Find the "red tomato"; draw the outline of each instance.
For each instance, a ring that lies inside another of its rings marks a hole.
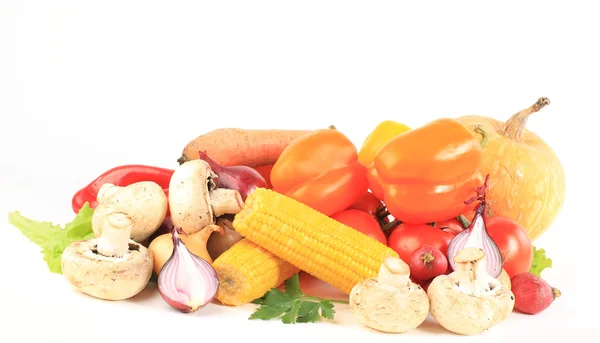
[[[370,192],[367,191],[359,200],[349,207],[349,209],[356,209],[367,213],[375,217],[377,216],[377,210],[382,206],[382,202],[378,199]]]
[[[455,236],[464,230],[464,228],[460,222],[457,219],[454,218],[446,220],[437,222],[435,227],[452,234]]]
[[[426,224],[411,224],[403,223],[393,230],[388,239],[388,246],[397,252],[402,260],[408,264],[410,260],[410,257],[415,250],[427,245],[432,246],[440,250],[446,256],[449,242],[454,238],[454,234]]]
[[[330,217],[370,237],[375,239],[384,244],[388,243],[387,242],[386,238],[379,224],[372,216],[365,212],[354,209],[349,209],[336,213]]]
[[[531,266],[533,258],[533,247],[530,239],[523,227],[517,222],[509,218],[501,216],[486,217],[486,225],[489,235],[496,244],[501,252],[504,262],[503,267],[511,278],[518,274],[528,272]]]

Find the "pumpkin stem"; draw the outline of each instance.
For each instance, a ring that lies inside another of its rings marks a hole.
[[[482,139],[480,142],[481,149],[483,149],[486,147],[488,140],[488,135],[486,131],[479,125],[477,124],[475,127],[474,131],[477,133],[482,135]]]
[[[527,120],[530,114],[537,112],[550,103],[549,99],[545,97],[540,97],[536,103],[529,107],[525,109],[520,111],[507,120],[500,130],[500,133],[507,137],[520,142],[523,141],[524,132]]]

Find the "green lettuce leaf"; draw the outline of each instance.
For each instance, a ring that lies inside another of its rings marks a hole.
[[[545,249],[537,249],[534,245],[533,250],[534,252],[532,264],[530,268],[530,272],[541,278],[541,273],[544,269],[552,267],[552,260],[546,257]]]
[[[61,274],[61,261],[62,253],[72,242],[94,238],[91,221],[94,210],[86,202],[72,221],[64,225],[64,228],[50,222],[32,220],[23,216],[19,211],[12,212],[8,214],[8,219],[9,223],[16,227],[26,237],[41,248],[41,252],[51,272]]]

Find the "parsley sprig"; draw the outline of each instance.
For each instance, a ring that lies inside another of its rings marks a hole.
[[[322,318],[333,320],[335,314],[334,303],[344,304],[348,304],[348,301],[323,299],[318,297],[308,296],[301,292],[298,274],[294,274],[293,276],[284,282],[285,288],[285,292],[273,287],[262,297],[253,301],[254,304],[260,305],[254,313],[248,318],[251,319],[269,320],[281,317],[283,323],[288,324],[318,322]]]

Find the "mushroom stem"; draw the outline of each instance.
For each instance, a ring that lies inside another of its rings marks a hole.
[[[378,283],[383,286],[385,285],[400,289],[405,290],[409,289],[411,285],[410,274],[410,269],[408,265],[400,259],[391,257],[386,257],[383,262],[380,268],[378,276]]]
[[[499,281],[492,277],[487,273],[485,259],[485,254],[483,250],[479,248],[465,248],[460,250],[455,257],[456,269],[456,279],[459,289],[467,293],[479,296],[496,286]]]
[[[100,237],[98,241],[97,250],[99,254],[108,257],[122,257],[129,251],[129,241],[133,224],[131,217],[125,213],[121,212],[112,212],[105,215],[103,229]]]
[[[214,216],[219,217],[225,214],[236,214],[240,212],[244,204],[240,193],[236,190],[227,189],[223,188],[218,188],[209,192],[210,202],[213,209]]]

